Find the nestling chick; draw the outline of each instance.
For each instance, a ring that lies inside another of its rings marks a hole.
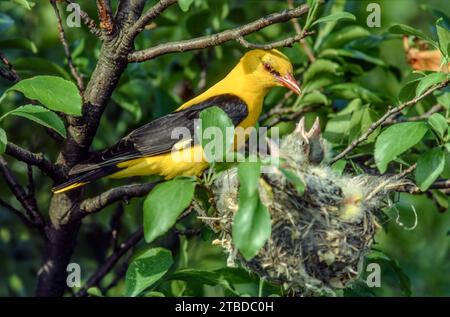
[[[221,220],[220,232],[222,244],[229,255],[229,263],[238,260],[251,270],[273,282],[280,283],[287,289],[298,294],[307,295],[333,293],[333,289],[345,287],[358,277],[364,257],[370,250],[375,232],[378,227],[374,214],[382,208],[384,199],[388,192],[388,187],[394,180],[366,175],[353,176],[336,174],[327,166],[323,166],[323,160],[326,155],[326,143],[321,137],[318,119],[309,132],[305,130],[303,118],[293,133],[285,137],[278,148],[271,145],[271,155],[279,155],[281,164],[274,168],[274,172],[261,175],[259,190],[261,200],[267,207],[271,215],[272,227],[271,236],[259,253],[250,261],[245,261],[233,246],[231,234],[232,221],[238,207],[238,191],[239,183],[236,168],[225,171],[216,180],[212,189],[215,195],[217,215]],[[306,187],[301,195],[280,170],[289,169],[301,179]]]

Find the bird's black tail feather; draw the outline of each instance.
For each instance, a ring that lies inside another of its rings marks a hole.
[[[112,166],[108,166],[100,167],[97,169],[93,170],[83,173],[77,175],[67,181],[52,188],[52,191],[56,194],[62,193],[85,185],[91,182],[114,173],[122,169],[114,165]]]

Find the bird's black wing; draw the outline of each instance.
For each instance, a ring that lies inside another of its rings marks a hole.
[[[209,107],[216,106],[222,109],[230,118],[235,126],[236,126],[248,116],[248,108],[244,101],[235,95],[227,94],[222,94],[208,99],[185,109],[171,113],[155,120],[133,131],[110,148],[101,152],[82,164],[76,165],[70,172],[71,175],[89,171],[101,167],[113,165],[126,161],[137,158],[156,155],[164,153],[170,152],[175,144],[183,140],[183,134],[171,133],[177,129],[181,128],[189,130],[191,138],[194,136],[194,120],[199,118],[199,113]]]

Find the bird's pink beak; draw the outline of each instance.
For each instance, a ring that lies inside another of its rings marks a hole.
[[[295,93],[299,95],[301,95],[301,90],[299,85],[292,74],[290,73],[285,74],[287,75],[277,77],[277,79],[281,85],[282,85],[293,91]]]

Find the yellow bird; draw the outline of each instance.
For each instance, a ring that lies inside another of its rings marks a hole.
[[[208,162],[204,159],[202,148],[191,139],[174,138],[172,131],[177,128],[187,128],[194,136],[194,120],[198,119],[200,112],[212,106],[220,107],[230,118],[235,126],[246,128],[252,127],[256,124],[262,109],[264,97],[271,88],[277,86],[285,86],[300,95],[301,90],[294,78],[292,64],[286,56],[277,50],[261,50],[257,49],[249,51],[245,54],[227,76],[203,93],[180,106],[176,111],[155,120],[133,131],[123,138],[110,148],[105,150],[83,163],[73,167],[69,173],[71,178],[67,181],[53,188],[53,193],[61,193],[84,185],[105,176],[113,178],[120,178],[149,175],[161,175],[167,180],[179,175],[193,176],[200,175],[208,166]],[[186,154],[190,157],[196,157],[200,152],[200,160],[174,160],[172,153],[174,149],[181,155]]]

